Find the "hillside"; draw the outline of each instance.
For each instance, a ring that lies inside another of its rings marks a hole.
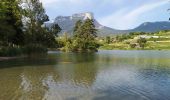
[[[132,30],[133,31],[138,32],[136,31],[141,32],[156,32],[162,30],[169,30],[170,28],[170,22],[166,21],[161,21],[163,22],[146,22],[144,23]]]

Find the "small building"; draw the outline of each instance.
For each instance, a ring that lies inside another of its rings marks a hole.
[[[145,38],[145,39],[156,38],[160,38],[160,36],[152,36],[144,35],[140,35],[136,37],[133,39]]]

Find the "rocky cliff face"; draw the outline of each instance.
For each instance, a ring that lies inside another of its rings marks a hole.
[[[82,20],[82,21],[87,19],[90,18],[88,19],[93,19],[94,18],[92,13],[82,13],[78,14],[74,14],[71,16],[60,16],[56,17],[54,23],[57,23],[63,25],[61,24],[73,24],[77,22],[78,20]],[[65,23],[65,22],[66,22],[67,23]],[[68,25],[66,25],[66,26],[67,26]]]
[[[74,14],[71,16],[59,16],[55,18],[54,24],[59,24],[59,25],[62,29],[63,32],[67,32],[72,33],[73,27],[74,29],[75,24],[78,20],[82,20],[83,21],[89,18],[90,19],[94,19],[94,21],[96,28],[102,27],[103,26],[99,24],[94,18],[93,13],[88,13],[90,12],[86,13],[82,13]]]
[[[93,13],[88,12],[86,13],[82,13],[74,14],[70,17],[73,19],[77,19],[86,20],[87,18],[92,19],[94,18]]]
[[[94,23],[97,29],[101,29],[105,27],[104,26],[98,23],[94,18],[94,17],[93,13],[88,12],[86,13],[80,13],[74,14],[71,16],[60,16],[56,17],[53,23],[46,23],[45,25],[46,27],[50,27],[54,24],[58,24],[62,29],[62,32],[67,32],[71,34],[75,25],[75,24],[78,20],[82,20],[83,21],[87,19],[87,18],[95,20],[94,21]]]

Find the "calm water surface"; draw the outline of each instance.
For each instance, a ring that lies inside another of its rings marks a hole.
[[[98,53],[90,54],[63,53],[59,52],[49,52],[49,55],[45,57],[25,58],[6,61],[0,61],[0,100],[170,100],[170,51],[99,51]]]

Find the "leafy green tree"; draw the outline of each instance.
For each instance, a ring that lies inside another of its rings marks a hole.
[[[44,22],[48,21],[49,19],[45,12],[45,11],[40,0],[0,0],[0,46],[0,50],[1,54],[7,55],[9,54],[6,54],[11,52],[6,52],[2,50],[6,50],[10,51],[15,49],[13,49],[13,48],[17,48],[15,50],[26,48],[32,52],[38,50],[38,51],[44,48],[43,53],[48,48],[56,47],[56,39],[57,33],[61,31],[61,29],[58,25],[54,25],[52,28],[52,30],[49,30],[44,27],[43,26]],[[8,47],[13,47],[11,48]]]
[[[73,50],[73,46],[71,45],[73,45],[71,40],[72,39],[68,38],[68,34],[66,33],[64,33],[64,34],[63,38],[64,36],[63,40],[64,44],[63,51],[68,52],[72,51]]]
[[[22,30],[23,30],[22,19],[21,8],[19,6],[19,1],[17,0],[1,0],[0,5],[0,21],[1,25],[0,26],[0,38],[2,43],[3,41],[3,44],[7,46],[10,45],[23,45],[24,43],[24,34]]]
[[[95,40],[95,39],[97,36],[97,31],[94,24],[94,21],[90,19],[86,19],[83,23],[80,21],[77,22],[74,29],[74,38],[75,36],[73,43],[74,48],[77,50],[85,51],[88,50],[96,50],[97,48],[96,44],[97,46],[97,44]]]
[[[132,44],[129,44],[131,48],[135,48],[137,45],[134,43],[130,43]]]
[[[58,24],[54,24],[51,29],[51,32],[56,36],[58,36],[58,33],[62,31],[60,30],[62,30]]]
[[[82,21],[80,20],[78,20],[75,25],[73,32],[74,34],[74,38],[78,37],[78,34],[82,31],[80,29],[82,26]]]
[[[41,26],[45,23],[43,22],[49,21],[49,19],[43,7],[42,3],[38,0],[25,0],[25,2],[23,2],[24,8],[23,6],[24,10],[25,18],[27,19],[26,22],[26,33],[28,38],[27,39],[27,43],[43,45],[46,47],[51,47],[51,46],[56,44],[56,42],[55,38],[57,35],[57,33],[61,31],[60,27],[59,26],[55,24],[52,28],[53,29],[49,30],[44,27]]]
[[[111,38],[112,37],[108,36],[106,38],[106,43],[109,44],[111,43]]]
[[[144,38],[139,38],[137,41],[137,42],[141,48],[144,48],[146,43],[147,43],[147,40]]]

